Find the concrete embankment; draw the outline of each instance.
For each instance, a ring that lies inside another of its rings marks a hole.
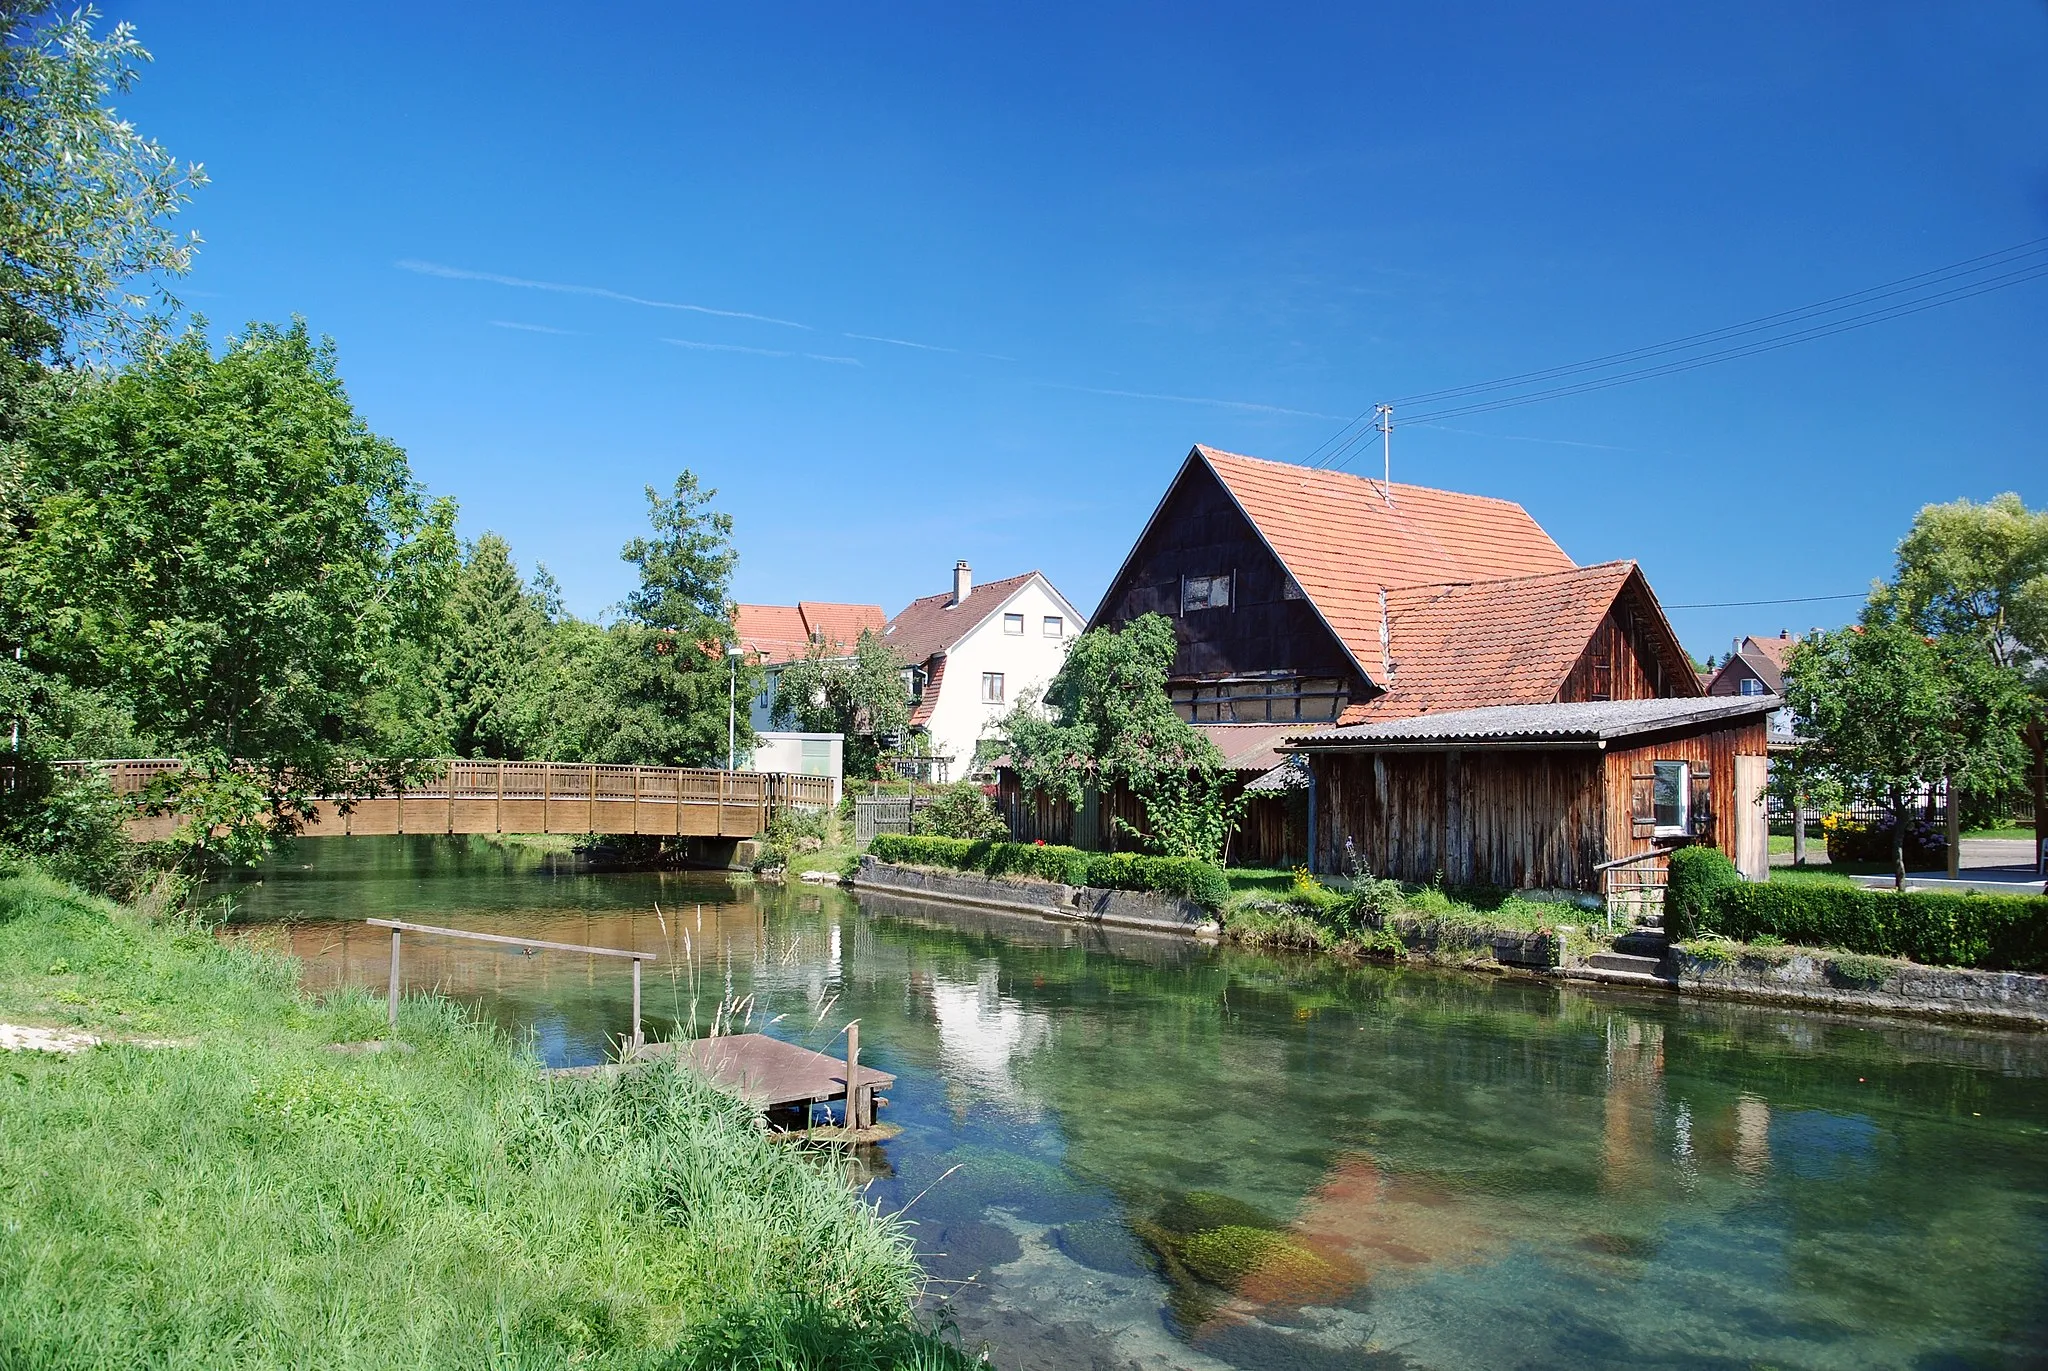
[[[1734,946],[1705,953],[1686,947],[1673,948],[1669,956],[1677,990],[1687,993],[1846,1010],[1880,1011],[2031,1028],[2048,1028],[2048,975],[1927,966],[1911,962],[1803,948]]]
[[[1028,878],[987,876],[977,873],[879,862],[871,857],[863,857],[851,881],[855,889],[885,892],[896,896],[1030,914],[1052,919],[1208,938],[1218,937],[1221,927],[1212,913],[1192,901],[1159,894],[1074,886]]]

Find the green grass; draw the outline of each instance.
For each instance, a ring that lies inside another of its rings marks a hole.
[[[1273,895],[1284,895],[1292,889],[1294,876],[1291,869],[1263,867],[1229,867],[1224,869],[1224,874],[1233,894],[1248,893],[1261,893]]]
[[[431,1368],[944,1367],[968,1360],[912,1322],[909,1308],[921,1280],[900,1227],[868,1210],[835,1168],[767,1138],[746,1108],[685,1073],[664,1069],[591,1080],[543,1079],[528,1056],[442,1000],[406,1001],[400,1025],[410,1053],[341,1054],[329,1046],[382,1033],[383,1004],[353,991],[318,1003],[299,994],[291,965],[190,926],[158,926],[33,873],[0,881],[0,1021],[81,1027],[115,1039],[169,1039],[168,1047],[112,1044],[74,1055],[0,1053],[0,1365],[9,1368]]]
[[[1858,882],[1851,879],[1847,871],[1863,864],[1851,864],[1851,868],[1833,867],[1810,867],[1804,868],[1774,867],[1769,871],[1768,882],[1786,884],[1856,886]]]
[[[1315,884],[1298,888],[1293,872],[1243,867],[1226,871],[1234,890],[1222,913],[1225,937],[1251,946],[1337,952],[1341,954],[1402,956],[1421,949],[1446,961],[1477,953],[1492,932],[1557,932],[1573,942],[1605,939],[1604,915],[1571,905],[1530,900],[1516,892],[1478,888],[1449,891],[1439,887],[1378,883],[1378,905],[1363,919],[1346,893]]]
[[[2036,836],[2033,826],[2005,825],[1997,827],[1967,830],[1961,835],[1967,839],[1986,839],[2031,840]]]

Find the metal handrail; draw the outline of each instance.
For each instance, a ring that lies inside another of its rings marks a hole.
[[[633,1022],[631,1037],[632,1048],[637,1051],[644,1043],[641,1026],[641,966],[658,960],[655,954],[636,950],[570,944],[384,919],[373,918],[363,921],[369,926],[391,929],[392,939],[387,1007],[389,1035],[395,1041],[396,1037],[400,983],[401,934],[409,932],[545,950],[608,956],[631,959],[633,968],[632,994]]]

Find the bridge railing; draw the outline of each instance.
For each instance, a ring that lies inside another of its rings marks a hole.
[[[833,803],[833,781],[830,777],[693,768],[582,763],[451,759],[413,764],[414,779],[399,790],[354,797],[324,797],[309,836],[325,833],[516,832],[629,833],[737,837],[761,832],[779,808],[818,809]],[[137,795],[154,779],[182,768],[175,758],[59,762],[63,769],[100,771],[118,794]],[[140,820],[155,838],[175,824],[170,820]]]

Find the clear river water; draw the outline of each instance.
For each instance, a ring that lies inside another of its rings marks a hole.
[[[389,936],[353,922],[380,915],[576,943],[654,949],[644,1012],[651,1037],[707,1030],[722,1005],[740,1004],[739,1024],[829,1051],[858,1017],[865,1061],[898,1076],[882,1117],[902,1133],[867,1150],[871,1200],[908,1215],[939,1300],[970,1344],[988,1340],[1002,1368],[2012,1367],[2048,1365],[2048,1037],[1248,952],[801,885],[778,889],[694,873],[592,873],[573,858],[461,839],[310,839],[231,894],[238,924],[300,956],[308,986],[384,985]],[[406,989],[440,989],[532,1041],[549,1064],[595,1063],[628,1027],[630,972],[611,960],[409,937]]]

